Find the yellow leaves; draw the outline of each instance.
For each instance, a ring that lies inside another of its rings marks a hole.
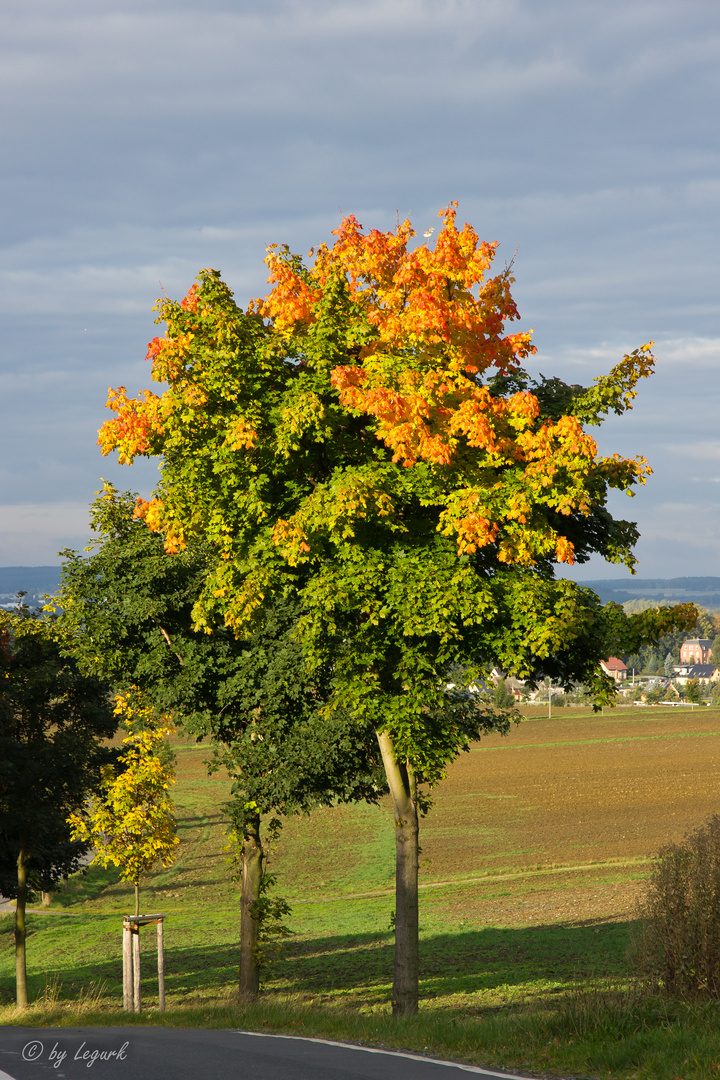
[[[596,463],[599,472],[611,487],[625,489],[631,483],[645,484],[647,476],[651,475],[653,471],[646,459],[639,455],[629,460],[616,453],[611,456],[598,459]]]
[[[268,575],[258,568],[253,572],[248,573],[238,588],[234,589],[229,598],[228,606],[225,611],[225,625],[238,636],[242,636],[248,632],[262,608],[268,586]]]
[[[175,382],[183,371],[194,340],[194,333],[184,333],[175,337],[167,336],[163,338],[156,337],[149,343],[146,358],[152,361],[152,380],[159,382]]]
[[[456,489],[445,498],[437,529],[445,536],[456,536],[458,555],[472,554],[495,543],[497,558],[503,563],[531,566],[540,558],[552,555],[557,561],[572,564],[575,558],[573,544],[559,532],[547,526],[545,511],[554,511],[565,516],[576,514],[587,515],[594,500],[591,488],[597,444],[582,429],[574,417],[561,417],[556,423],[546,422],[531,426],[539,411],[537,400],[530,394],[490,400],[484,412],[479,401],[464,404],[459,411],[469,443],[487,451],[481,484]],[[512,426],[520,429],[513,440]],[[498,479],[494,484],[489,479],[494,473]],[[468,416],[473,420],[473,428],[469,429]],[[461,425],[456,418],[455,429]]]
[[[135,883],[158,861],[166,868],[174,861],[178,839],[175,833],[175,823],[168,788],[174,781],[172,769],[162,764],[157,755],[160,744],[174,729],[167,717],[157,718],[153,710],[136,691],[117,697],[115,712],[131,733],[123,741],[124,750],[119,761],[124,770],[118,774],[110,765],[103,770],[101,799],[94,799],[87,817],[75,814],[68,818],[74,838],[89,841],[94,848],[96,861],[105,866],[112,864],[120,867],[122,879]]]
[[[186,548],[185,532],[181,523],[168,517],[164,502],[155,496],[149,502],[138,496],[133,516],[135,520],[144,520],[151,531],[164,533],[164,548],[166,552],[174,554]]]
[[[258,444],[259,436],[255,428],[243,416],[237,416],[232,420],[228,426],[225,442],[229,449],[234,450],[251,450]]]
[[[278,453],[286,457],[299,448],[301,439],[307,434],[312,435],[316,441],[323,441],[332,433],[325,427],[329,413],[319,394],[313,391],[306,391],[301,393],[294,393],[281,412],[281,421],[276,431],[276,444]]]
[[[296,566],[302,561],[306,561],[305,557],[310,551],[310,547],[307,541],[307,535],[297,516],[291,522],[280,518],[275,524],[272,535],[273,543],[282,550],[290,566]]]
[[[638,381],[642,378],[648,377],[654,371],[655,359],[652,349],[654,342],[649,341],[631,353],[625,355],[622,361],[612,369],[611,375],[616,381],[622,379],[626,386],[623,398],[623,403],[626,408],[632,408],[631,402],[637,395],[635,388]],[[601,382],[599,378],[596,382]]]

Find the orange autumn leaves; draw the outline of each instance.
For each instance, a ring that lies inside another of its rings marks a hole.
[[[471,225],[456,229],[456,203],[439,213],[444,220],[433,249],[423,244],[409,249],[408,244],[415,233],[407,219],[393,231],[371,230],[366,236],[353,214],[343,220],[332,246],[320,245],[310,271],[299,265],[284,248],[270,247],[267,260],[273,289],[267,298],[253,302],[252,308],[271,320],[279,332],[294,332],[317,319],[317,304],[331,280],[339,277],[346,281],[352,297],[375,332],[362,350],[361,359],[369,371],[374,367],[370,357],[412,356],[425,367],[439,360],[439,367],[445,372],[478,374],[492,366],[509,371],[534,351],[529,333],[503,334],[504,322],[519,318],[510,290],[513,278],[506,271],[485,282],[485,275],[492,263],[498,244],[480,242]]]
[[[153,436],[161,434],[163,429],[163,406],[162,399],[148,390],[142,390],[136,399],[128,399],[125,386],[115,389],[109,388],[106,407],[117,413],[116,418],[105,423],[99,431],[98,443],[104,456],[113,450],[118,450],[118,459],[120,464],[131,464],[135,457],[150,454]]]
[[[247,319],[262,319],[264,355],[295,357],[273,384],[273,394],[284,393],[286,403],[274,412],[274,428],[262,398],[221,418],[220,453],[255,462],[262,453],[279,463],[306,438],[320,441],[333,409],[367,421],[369,430],[389,451],[395,475],[378,469],[377,461],[314,485],[289,514],[262,508],[273,546],[293,566],[316,559],[325,539],[334,544],[352,541],[358,521],[383,520],[384,526],[402,532],[403,475],[423,466],[425,505],[437,505],[437,532],[454,538],[459,555],[471,555],[494,544],[499,562],[529,565],[546,556],[572,564],[575,549],[556,522],[563,516],[588,514],[599,491],[609,484],[626,490],[649,471],[642,459],[598,459],[596,445],[576,416],[542,417],[539,398],[525,389],[496,394],[482,381],[495,374],[514,375],[535,350],[529,333],[505,333],[507,323],[518,319],[509,269],[488,277],[498,245],[480,242],[471,225],[456,226],[456,203],[441,212],[443,222],[434,245],[409,246],[415,231],[407,220],[389,232],[364,231],[353,215],[343,220],[332,245],[321,245],[308,268],[285,248],[268,249],[270,295],[251,303]],[[117,415],[102,427],[99,440],[104,453],[117,448],[122,463],[144,454],[162,454],[165,444],[206,409],[207,340],[229,347],[228,316],[207,300],[201,278],[179,305],[160,304],[169,332],[148,345],[154,378],[171,386],[161,397],[145,391],[131,401],[123,389],[111,390],[108,405]],[[165,536],[167,551],[184,547],[187,512],[156,499],[138,504],[137,515]],[[322,382],[298,393],[297,380],[307,368]],[[640,378],[652,368],[652,355],[644,348]],[[636,370],[635,354],[625,359]]]

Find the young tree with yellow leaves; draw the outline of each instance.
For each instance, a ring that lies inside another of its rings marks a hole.
[[[135,916],[139,915],[140,879],[159,862],[165,868],[174,862],[178,841],[169,787],[174,781],[172,766],[162,763],[158,752],[166,736],[174,731],[168,722],[157,721],[151,708],[138,701],[137,695],[118,695],[115,712],[130,733],[122,742],[126,748],[118,759],[119,771],[112,766],[104,768],[100,796],[92,801],[86,814],[74,813],[69,819],[74,839],[90,842],[97,862],[103,866],[115,865],[121,869],[121,879],[133,883],[135,891]]]
[[[396,947],[393,1009],[412,1014],[418,1005],[418,815],[428,802],[421,789],[439,781],[449,761],[483,730],[507,726],[507,720],[476,709],[448,686],[447,667],[455,661],[485,669],[496,663],[519,678],[591,683],[600,699],[611,690],[597,662],[694,618],[692,611],[627,616],[575,583],[554,577],[554,565],[586,561],[593,552],[632,568],[636,526],[612,518],[605,505],[610,488],[630,493],[650,472],[643,458],[602,457],[587,429],[631,407],[637,382],[653,371],[651,345],[639,347],[588,388],[528,375],[523,366],[536,351],[527,332],[508,333],[505,324],[518,318],[509,269],[490,276],[496,245],[481,243],[470,225],[457,228],[455,204],[446,208],[434,248],[412,245],[413,230],[408,220],[389,232],[364,232],[353,216],[343,220],[332,246],[322,245],[306,265],[285,247],[269,249],[271,294],[241,312],[216,271],[204,270],[181,304],[163,299],[158,308],[168,331],[148,346],[155,380],[168,384],[164,393],[111,391],[108,405],[117,415],[100,429],[100,445],[129,464],[136,456],[160,455],[162,478],[151,501],[139,500],[135,514],[163,535],[167,552],[180,552],[191,538],[201,538],[213,553],[203,592],[194,609],[195,625],[208,632],[221,623],[243,636],[264,623],[278,597],[293,597],[301,610],[297,628],[307,663],[332,671],[328,716],[334,709],[374,725],[394,806],[396,833]]]

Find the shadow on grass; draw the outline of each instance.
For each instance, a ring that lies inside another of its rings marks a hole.
[[[582,984],[588,979],[617,979],[627,974],[626,949],[631,924],[592,921],[523,928],[489,928],[428,936],[420,942],[421,997],[447,999],[477,995],[478,1008],[490,1007],[494,995],[499,998],[549,994]],[[281,955],[267,971],[263,983],[269,994],[291,994],[318,1001],[372,1005],[387,1001],[393,973],[393,934],[388,932],[291,939],[283,945]],[[171,924],[166,931],[165,974],[167,994],[181,1000],[189,995],[213,996],[229,992],[236,984],[240,948],[230,921],[225,943],[174,945]],[[63,984],[62,998],[72,997],[91,983],[106,983],[108,995],[120,998],[122,971],[119,932],[106,916],[107,931],[98,926],[96,941],[117,940],[117,957],[107,957],[107,945],[95,961],[84,956],[81,962],[52,963],[48,956],[43,965],[43,976],[30,974],[32,996],[41,994],[48,980]],[[142,935],[143,990],[150,998],[157,994],[155,935],[151,930]],[[13,981],[7,977],[0,981],[0,1001],[12,999]],[[35,926],[33,936],[42,937],[42,926]]]
[[[539,984],[578,982],[587,976],[618,977],[627,972],[626,955],[630,924],[591,921],[522,928],[488,928],[423,937],[420,944],[420,966],[423,996],[435,997]],[[279,978],[295,992],[323,994],[392,983],[393,935],[387,933],[337,936],[290,942],[285,946],[282,960],[273,969],[273,981]]]

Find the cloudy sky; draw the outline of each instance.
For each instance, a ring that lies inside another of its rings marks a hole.
[[[534,327],[538,370],[587,383],[630,350],[652,338],[659,361],[657,374],[641,388],[634,411],[603,426],[601,449],[648,457],[655,474],[632,502],[622,496],[613,509],[639,522],[641,576],[720,575],[719,294],[720,116],[720,10],[715,0],[274,0],[64,0],[5,0],[0,65],[3,152],[0,167],[4,227],[0,252],[0,565],[53,563],[60,546],[82,547],[87,537],[87,507],[101,475],[146,494],[152,487],[156,466],[143,462],[129,469],[102,458],[95,443],[109,384],[135,392],[149,383],[144,348],[154,333],[152,306],[161,291],[181,297],[201,267],[218,267],[241,303],[264,292],[264,245],[284,241],[301,254],[328,237],[342,215],[353,211],[365,227],[390,228],[398,214],[410,215],[419,233],[436,224],[436,212],[454,198],[483,239],[500,241],[500,263],[515,257],[516,294],[525,327]],[[580,576],[617,576],[618,569],[598,562]]]

